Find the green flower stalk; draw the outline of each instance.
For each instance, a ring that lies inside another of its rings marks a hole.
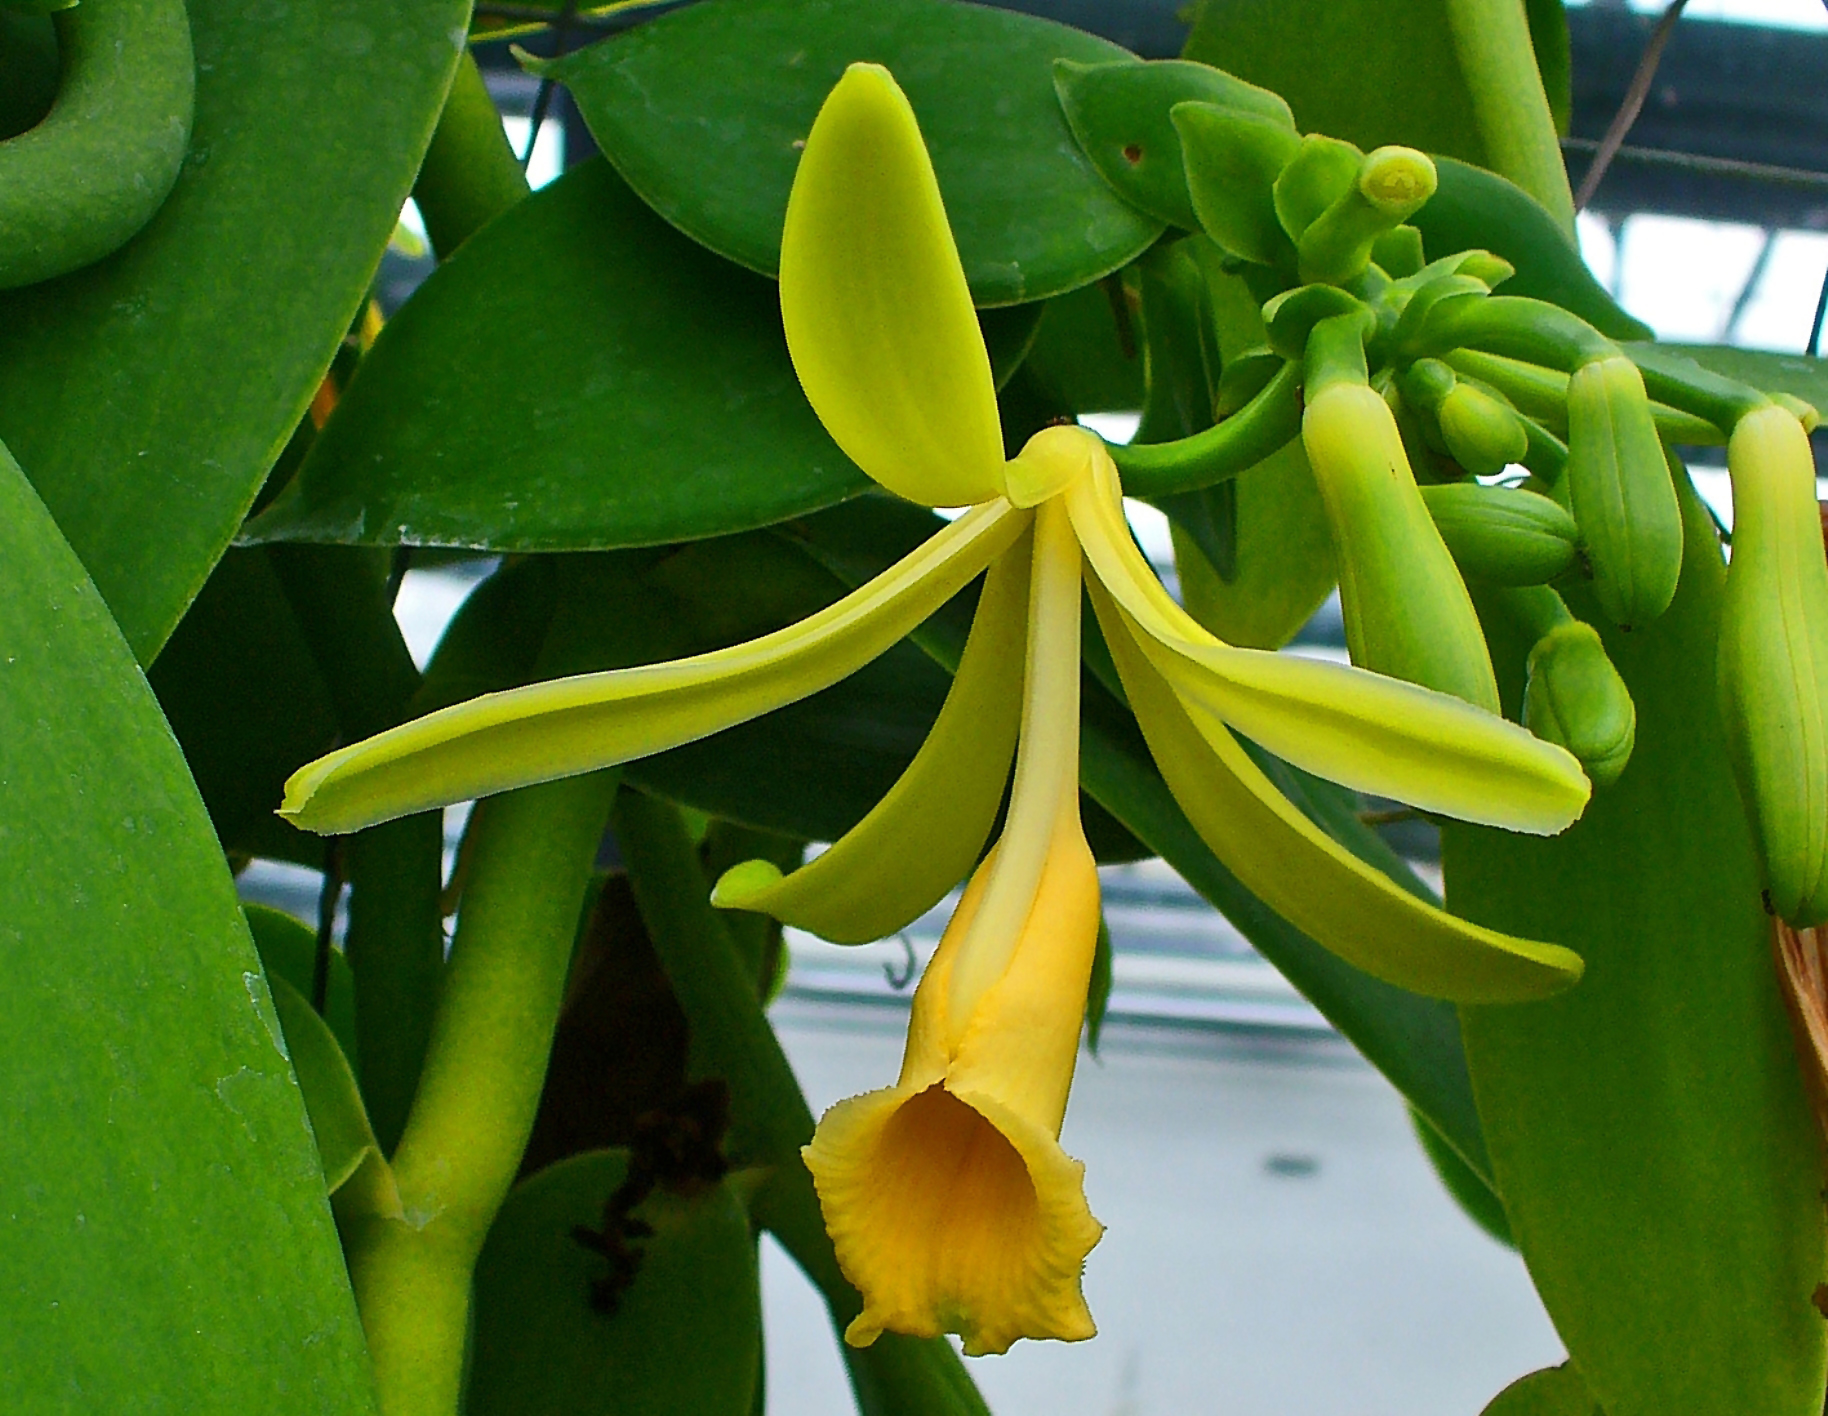
[[[970,874],[970,886],[918,991],[900,1081],[833,1108],[806,1151],[842,1267],[865,1299],[848,1337],[867,1344],[881,1331],[962,1334],[969,1352],[1000,1351],[1021,1336],[1085,1337],[1093,1330],[1078,1284],[1082,1259],[1101,1232],[1084,1201],[1080,1165],[1058,1145],[1098,923],[1098,881],[1078,818],[1079,597],[1088,588],[1130,699],[1169,785],[1208,844],[1250,889],[1338,954],[1386,980],[1436,996],[1481,1003],[1546,997],[1577,980],[1582,962],[1566,949],[1483,930],[1418,900],[1327,838],[1271,786],[1232,732],[1318,775],[1460,818],[1541,834],[1561,830],[1582,811],[1590,788],[1574,757],[1477,705],[1360,668],[1231,647],[1205,631],[1168,596],[1131,539],[1118,469],[1101,440],[1079,427],[1049,427],[1006,461],[989,363],[938,188],[912,109],[886,69],[857,63],[831,92],[807,140],[787,212],[779,271],[788,347],[809,402],[842,449],[883,487],[925,505],[970,508],[908,557],[824,611],[770,636],[691,659],[544,683],[459,704],[301,768],[288,785],[283,814],[308,830],[347,830],[403,812],[604,767],[693,740],[821,690],[886,650],[980,573],[987,573],[971,638],[938,724],[901,781],[853,831],[793,874],[753,861],[724,874],[714,898],[853,942],[899,929]],[[1012,754],[1015,778],[1002,836],[972,871],[992,831]]]

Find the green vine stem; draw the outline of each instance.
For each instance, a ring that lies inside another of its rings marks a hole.
[[[455,72],[454,79],[413,190],[433,251],[440,260],[447,259],[473,232],[529,194],[528,183],[506,137],[499,114],[472,54],[466,50]]]
[[[378,1141],[389,1152],[400,1138],[418,1081],[443,966],[441,813],[428,812],[369,828],[347,839],[345,860],[350,889],[347,954],[355,982],[356,1033],[362,1091]],[[344,741],[354,741],[395,725],[404,715],[420,680],[387,600],[385,561],[374,552],[348,547],[289,545],[270,548],[271,561],[332,696]]]
[[[1572,243],[1575,234],[1573,197],[1549,105],[1535,57],[1523,0],[1446,0],[1447,20],[1491,169],[1512,180],[1549,210]]]
[[[488,1230],[516,1175],[539,1103],[583,897],[619,775],[605,771],[513,791],[479,804],[471,869],[416,1098],[391,1168],[399,1197],[397,1210],[343,1215],[346,1251],[374,1367],[382,1416],[453,1416],[459,1407],[473,1268]]]
[[[709,903],[709,885],[690,835],[677,807],[629,790],[617,798],[613,822],[635,899],[653,944],[690,1027],[690,1069],[695,1076],[721,1076],[731,1089],[734,1146],[743,1160],[771,1165],[775,1172],[753,1202],[756,1221],[773,1232],[823,1295],[839,1332],[861,1309],[861,1298],[840,1272],[799,1148],[813,1136],[813,1118],[724,921]],[[988,1416],[988,1411],[956,1354],[942,1339],[916,1339],[887,1333],[866,1349],[842,1348],[861,1409],[869,1416]]]

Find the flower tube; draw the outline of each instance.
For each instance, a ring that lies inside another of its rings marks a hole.
[[[916,992],[901,1076],[895,1085],[841,1102],[827,1113],[805,1151],[840,1264],[866,1302],[845,1336],[865,1346],[885,1330],[922,1335],[957,1332],[971,1355],[1003,1351],[1019,1337],[1088,1338],[1096,1331],[1079,1286],[1083,1260],[1103,1232],[1083,1197],[1083,1164],[1067,1156],[1058,1141],[1074,1066],[1099,921],[1099,889],[1094,861],[1080,826],[1077,791],[1080,551],[1064,509],[1056,501],[1037,513],[1021,741],[1008,823],[994,851],[977,870]]]

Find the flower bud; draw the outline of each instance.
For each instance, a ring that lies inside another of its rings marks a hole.
[[[1678,502],[1639,372],[1628,358],[1615,354],[1586,362],[1571,375],[1568,395],[1569,451],[1566,475],[1572,509],[1584,540],[1600,606],[1622,628],[1642,627],[1660,616],[1673,598],[1682,562],[1683,534]]]

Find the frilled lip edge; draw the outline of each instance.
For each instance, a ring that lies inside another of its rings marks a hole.
[[[1104,1232],[1083,1196],[1084,1165],[1066,1154],[1054,1136],[978,1091],[954,1093],[943,1080],[884,1088],[836,1104],[825,1116],[802,1155],[811,1171],[840,1267],[864,1297],[864,1308],[844,1334],[850,1345],[869,1346],[884,1330],[924,1337],[957,1332],[970,1356],[1005,1352],[1018,1337],[1085,1340],[1097,1331],[1080,1287],[1084,1261]]]

